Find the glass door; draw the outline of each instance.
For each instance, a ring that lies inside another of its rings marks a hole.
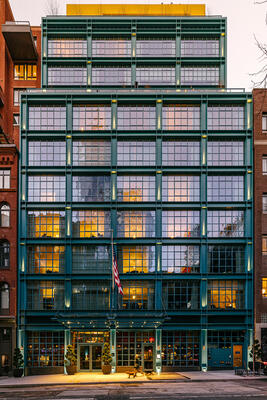
[[[90,346],[88,345],[80,345],[79,348],[79,370],[82,371],[89,371],[90,367]]]
[[[101,370],[102,364],[102,346],[100,345],[92,345],[91,348],[92,358],[91,356],[92,364],[91,369],[94,370]]]

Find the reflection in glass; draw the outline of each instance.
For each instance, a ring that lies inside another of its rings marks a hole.
[[[73,237],[86,238],[101,238],[110,236],[110,212],[102,210],[85,210],[75,211],[75,209],[72,213],[72,231]]]
[[[131,55],[131,40],[129,39],[123,39],[121,38],[117,39],[113,38],[109,37],[101,39],[93,39],[92,42],[92,56],[95,57],[130,57]]]
[[[210,166],[243,166],[244,162],[244,142],[240,141],[208,141],[207,146],[207,164]]]
[[[72,272],[75,273],[97,274],[104,273],[110,273],[110,252],[108,246],[103,246],[81,245],[72,246]]]
[[[244,106],[240,105],[233,105],[229,106],[219,105],[211,105],[213,106],[208,106],[207,117],[208,130],[243,130],[245,127],[244,122],[245,124],[244,115]]]
[[[207,217],[207,231],[208,237],[244,237],[244,211],[234,210],[208,210]]]
[[[162,201],[177,202],[190,202],[199,201],[200,197],[200,176],[172,175],[163,175],[162,180]]]
[[[117,227],[118,237],[123,238],[144,238],[155,237],[155,211],[145,211],[140,210],[136,211],[117,211]]]
[[[123,86],[125,85],[130,86],[131,84],[131,68],[129,67],[102,67],[104,68],[97,67],[93,67],[92,70],[92,85],[96,86]]]
[[[66,188],[65,183],[65,176],[45,175],[34,175],[28,177],[28,201],[37,202],[56,202],[65,201],[65,192]]]
[[[171,245],[165,246],[165,244],[162,248],[162,272],[173,273],[200,273],[200,251],[199,246],[191,245]]]
[[[181,56],[184,57],[193,57],[191,56],[200,57],[219,57],[219,48],[220,44],[219,39],[206,38],[204,37],[200,39],[198,38],[182,39],[181,42]]]
[[[66,145],[64,141],[56,141],[50,140],[52,141],[28,141],[28,162],[30,166],[65,166],[66,160]]]
[[[144,176],[127,175],[123,176],[117,176],[117,201],[134,202],[151,201],[155,201],[155,176]]]
[[[176,211],[162,211],[162,233],[163,237],[171,238],[182,237],[196,237],[200,236],[200,215],[199,211],[180,210],[182,211],[174,210]]]
[[[72,200],[78,202],[102,202],[110,200],[110,176],[99,176],[73,176],[72,181]]]
[[[165,166],[200,166],[200,142],[192,141],[176,141],[173,140],[169,141],[162,141],[162,165]]]
[[[103,105],[77,105],[73,107],[73,130],[78,130],[82,131],[87,130],[106,130],[111,129],[111,107]]]
[[[244,201],[244,177],[236,175],[237,176],[207,176],[207,197],[208,201],[227,202],[235,202]]]
[[[155,272],[155,246],[120,246],[118,249],[118,265],[120,273],[148,273]]]
[[[45,274],[48,273],[64,273],[65,259],[65,246],[56,246],[38,245],[35,246],[29,246],[27,250],[28,270],[29,273]]]
[[[117,141],[117,162],[118,166],[154,166],[156,159],[156,149],[155,142],[143,141]]]
[[[164,309],[171,310],[194,310],[199,309],[200,301],[199,299],[200,295],[199,291],[200,287],[199,281],[193,280],[172,280],[163,282],[162,293],[162,297]]]
[[[83,139],[85,140],[73,140],[73,166],[109,166],[111,163],[111,145],[110,141],[106,140],[90,139],[92,140]]]
[[[162,113],[162,124],[164,130],[200,130],[200,106],[191,105],[175,104],[171,104],[163,106]]]
[[[81,281],[73,281],[72,286],[72,310],[104,310],[109,311],[109,286],[110,286],[109,282],[101,281],[103,282],[92,281],[88,281],[85,280]]]
[[[117,129],[120,130],[155,130],[156,126],[156,110],[155,106],[135,105],[130,106],[118,106],[117,111]]]

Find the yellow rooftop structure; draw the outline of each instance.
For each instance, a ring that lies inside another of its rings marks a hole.
[[[74,4],[67,4],[67,15],[70,16],[173,16],[205,16],[205,4],[84,4],[80,5]]]

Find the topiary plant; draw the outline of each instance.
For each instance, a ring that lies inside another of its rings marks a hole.
[[[250,357],[253,359],[254,356],[254,362],[263,360],[262,359],[262,352],[261,345],[258,339],[255,339],[250,352]]]
[[[20,369],[23,368],[24,364],[24,361],[22,353],[20,349],[19,348],[15,348],[14,353],[13,360],[13,364],[16,369]]]
[[[110,365],[112,360],[112,357],[110,353],[110,347],[109,342],[105,342],[103,348],[102,356],[103,364],[106,365]]]
[[[67,348],[66,355],[65,353],[65,358],[64,362],[66,366],[76,366],[77,364],[77,359],[75,351],[72,345],[68,345]]]

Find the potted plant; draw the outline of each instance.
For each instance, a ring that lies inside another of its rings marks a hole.
[[[75,351],[72,345],[68,345],[67,348],[66,354],[65,355],[65,359],[64,364],[65,362],[66,370],[68,375],[74,375],[77,371],[77,359]]]
[[[23,356],[20,349],[19,348],[15,348],[14,352],[13,361],[13,365],[14,367],[13,372],[13,376],[16,377],[22,377],[23,373],[24,362],[23,357]]]
[[[259,372],[260,366],[261,368],[262,358],[262,351],[261,346],[258,339],[255,339],[250,352],[250,356],[253,360],[254,358],[254,368],[255,372]],[[249,364],[249,369],[252,370],[253,370],[253,361],[250,361]]]
[[[109,342],[105,342],[103,348],[102,355],[102,359],[103,363],[102,366],[102,370],[103,374],[110,374],[111,372],[111,365],[112,357],[110,353],[110,347]]]

